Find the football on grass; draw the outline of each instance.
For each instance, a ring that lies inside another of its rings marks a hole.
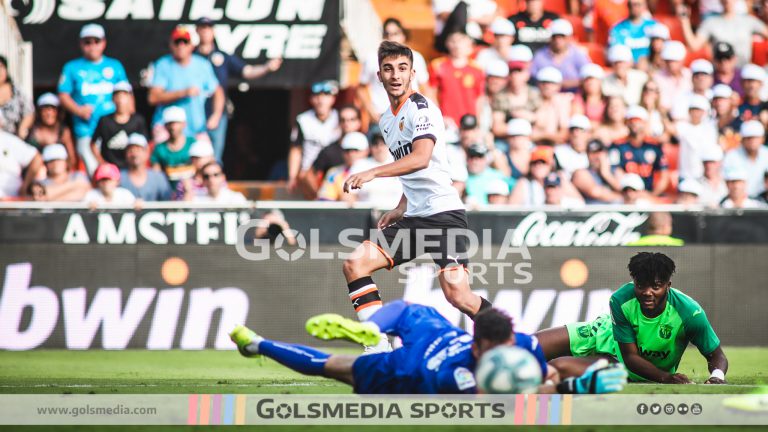
[[[542,380],[540,367],[535,357],[525,349],[513,346],[500,346],[485,353],[481,358],[476,370],[476,378],[479,389],[485,394],[535,393]]]

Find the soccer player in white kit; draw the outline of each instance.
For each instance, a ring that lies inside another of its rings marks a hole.
[[[344,191],[349,192],[378,177],[399,177],[403,186],[403,195],[397,207],[383,215],[378,223],[379,232],[375,239],[364,241],[344,263],[343,269],[348,285],[350,298],[361,321],[365,321],[383,305],[380,294],[371,277],[373,272],[383,268],[391,268],[414,259],[423,253],[429,253],[441,269],[437,278],[448,302],[471,318],[481,311],[491,307],[491,303],[471,292],[467,274],[466,237],[455,234],[467,230],[467,224],[464,206],[451,180],[446,148],[444,126],[442,113],[435,103],[411,89],[411,81],[415,78],[412,50],[406,46],[392,41],[383,41],[378,50],[379,70],[378,75],[389,97],[390,107],[381,117],[379,125],[386,143],[396,161],[349,176],[344,185]]]

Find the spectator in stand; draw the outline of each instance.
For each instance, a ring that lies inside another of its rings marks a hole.
[[[548,142],[552,144],[562,142],[566,139],[568,132],[568,125],[573,97],[573,93],[561,93],[562,76],[559,70],[553,67],[545,67],[537,73],[536,78],[541,97],[541,101],[535,112],[535,119],[533,126],[532,140],[537,143]]]
[[[585,202],[580,198],[575,198],[564,195],[561,177],[555,172],[551,172],[543,181],[545,200],[544,205],[559,206],[565,208],[571,208],[583,206]]]
[[[39,151],[42,151],[45,146],[57,143],[63,144],[67,150],[68,156],[68,164],[70,170],[76,170],[77,156],[71,131],[63,122],[61,112],[59,108],[59,98],[52,93],[44,93],[38,97],[36,114],[34,123],[27,137],[27,142],[33,146]]]
[[[599,65],[591,63],[582,67],[580,73],[581,83],[579,89],[574,98],[571,110],[572,114],[576,114],[585,115],[590,121],[593,126],[597,126],[601,121],[605,111],[606,103],[602,88],[602,81],[604,77],[604,71]]]
[[[359,101],[373,123],[378,123],[380,117],[390,106],[389,100],[382,84],[377,75],[379,68],[377,53],[372,51],[370,56],[363,62],[356,95]],[[408,39],[407,31],[399,20],[395,18],[387,18],[383,24],[383,40],[406,44]],[[418,52],[412,49],[413,55],[413,68],[416,73],[415,78],[412,82],[413,89],[418,91],[429,84],[429,76],[426,63],[423,56]]]
[[[648,113],[643,107],[633,106],[627,110],[626,119],[629,135],[626,142],[614,146],[609,154],[618,177],[628,174],[638,174],[642,179],[646,190],[656,197],[663,194],[669,184],[669,173],[666,158],[658,144],[648,138]]]
[[[511,112],[511,99],[508,90],[508,83],[509,69],[506,62],[499,60],[493,60],[488,62],[485,68],[486,82],[486,95],[479,114],[481,129],[490,130],[495,137],[503,137],[505,134],[507,115]],[[483,124],[488,127],[483,128]]]
[[[764,174],[764,191],[759,194],[754,198],[764,206],[768,206],[768,172],[767,170]]]
[[[751,120],[743,123],[740,128],[740,134],[742,142],[740,147],[730,151],[725,156],[723,163],[725,172],[737,170],[746,174],[746,188],[748,196],[755,196],[763,191],[763,174],[768,168],[768,149],[764,145],[765,129],[759,121]]]
[[[446,52],[446,41],[451,32],[459,27],[477,40],[482,39],[483,29],[490,25],[496,15],[497,5],[494,0],[432,0],[433,12],[435,16],[435,48],[441,52]]]
[[[248,65],[238,56],[229,54],[219,49],[215,41],[214,29],[215,21],[207,17],[203,17],[197,21],[196,27],[199,43],[195,49],[195,53],[208,59],[212,66],[220,87],[222,88],[226,104],[226,89],[231,75],[247,80],[255,80],[279,69],[282,63],[282,59],[272,59],[263,65]],[[223,111],[216,128],[207,130],[214,148],[216,159],[221,163],[224,150],[228,120],[228,113]],[[214,113],[215,98],[210,98],[206,101],[205,118],[210,118]]]
[[[722,175],[722,167],[723,151],[718,147],[714,147],[708,149],[701,154],[701,158],[703,165],[703,176],[698,180],[702,187],[701,200],[701,204],[710,207],[718,207],[723,199],[727,194],[728,190]]]
[[[91,189],[88,179],[85,175],[78,171],[73,172],[69,170],[67,162],[68,156],[66,148],[61,144],[51,144],[44,148],[42,154],[42,158],[46,168],[46,178],[40,182],[45,188],[47,199],[49,201],[82,201],[87,192]]]
[[[0,200],[5,199],[25,196],[30,186],[37,176],[43,164],[41,157],[35,148],[14,135],[0,129]]]
[[[512,118],[520,118],[531,122],[535,120],[534,113],[537,107],[540,103],[540,95],[538,89],[529,84],[530,78],[530,64],[534,55],[526,45],[514,45],[511,50],[510,60],[508,64],[509,68],[509,85],[510,109],[506,117],[506,121]]]
[[[219,126],[225,106],[225,96],[210,62],[206,59],[193,53],[194,49],[189,31],[182,27],[175,27],[170,36],[170,53],[161,57],[153,63],[151,83],[148,95],[149,104],[156,107],[152,123],[154,142],[162,142],[168,140],[163,121],[163,112],[170,107],[182,108],[185,113],[186,119],[184,134],[199,140],[210,140],[207,130],[216,130]],[[211,113],[206,117],[206,101],[211,97]]]
[[[692,51],[698,51],[709,43],[714,45],[718,42],[726,42],[735,48],[738,64],[743,65],[749,63],[752,57],[752,35],[758,35],[768,39],[768,29],[765,24],[752,15],[738,13],[736,6],[737,0],[722,0],[723,10],[722,15],[709,17],[703,20],[694,35],[687,8],[683,7],[678,8],[678,12],[686,42]]]
[[[351,132],[342,137],[341,146],[343,153],[344,163],[328,170],[318,191],[317,199],[323,201],[342,201],[350,203],[354,202],[356,198],[356,194],[343,192],[343,185],[347,178],[352,174],[351,169],[357,162],[364,159],[368,156],[369,144],[366,136],[359,132]]]
[[[93,209],[105,204],[119,206],[132,206],[136,204],[136,200],[132,193],[125,189],[119,186],[120,176],[120,171],[116,165],[107,163],[98,166],[94,173],[93,178],[96,187],[87,192],[82,201],[87,204]]]
[[[645,184],[642,178],[638,174],[629,173],[621,177],[620,184],[622,204],[626,205],[641,206],[647,206],[651,204],[646,197],[645,188]]]
[[[116,110],[112,99],[113,85],[127,80],[125,71],[121,63],[117,60],[103,55],[106,45],[105,32],[102,26],[95,24],[88,24],[82,27],[80,34],[80,46],[83,57],[65,63],[58,85],[58,94],[61,104],[72,116],[77,149],[89,173],[93,173],[98,163],[91,150],[92,136],[100,118]]]
[[[766,74],[763,68],[753,64],[747,64],[742,68],[741,73],[743,96],[742,102],[738,107],[738,117],[733,126],[739,127],[744,122],[751,120],[758,120],[764,125],[768,123],[768,106],[761,98],[761,92],[766,78]]]
[[[702,188],[701,184],[697,181],[692,179],[685,179],[678,184],[678,195],[676,201],[677,204],[688,206],[693,206],[701,204]]]
[[[365,184],[358,192],[355,197],[357,202],[369,203],[374,205],[375,207],[388,210],[396,207],[402,196],[402,185],[400,181],[397,177],[384,177],[377,178]],[[370,143],[370,157],[359,161],[352,166],[350,172],[355,173],[393,162],[394,160],[384,139],[382,133],[378,132],[373,134]]]
[[[207,193],[202,177],[202,167],[211,162],[215,162],[215,156],[213,147],[210,142],[202,141],[197,141],[191,147],[189,151],[190,161],[195,173],[193,177],[185,179],[177,183],[175,191],[171,194],[171,198],[177,200],[193,201],[196,196],[203,195]]]
[[[632,50],[633,59],[635,64],[647,62],[647,58],[650,52],[650,38],[649,33],[652,27],[658,24],[652,17],[648,9],[647,0],[628,0],[628,17],[614,25],[609,34],[609,45],[624,45],[628,47]]]
[[[487,70],[490,62],[499,61],[506,63],[510,60],[510,56],[511,48],[515,38],[515,26],[507,19],[498,17],[490,24],[490,30],[494,37],[491,46],[480,50],[476,57],[476,61],[482,69]]]
[[[0,129],[18,136],[22,139],[26,139],[34,120],[34,108],[31,100],[28,95],[23,94],[19,88],[14,85],[8,71],[8,63],[6,57],[0,55]]]
[[[162,119],[167,129],[168,140],[159,144],[154,148],[150,160],[154,169],[165,173],[171,185],[172,190],[175,190],[178,182],[191,178],[194,174],[194,170],[191,164],[189,152],[196,139],[185,135],[187,118],[185,110],[176,106],[170,106],[164,110]]]
[[[555,67],[562,75],[562,91],[575,92],[578,88],[580,81],[580,69],[591,62],[587,54],[576,44],[572,40],[573,28],[570,22],[564,19],[559,19],[552,22],[550,26],[551,39],[547,47],[535,52],[531,69],[531,74],[537,75],[539,71],[547,67]]]
[[[629,13],[628,0],[592,0],[593,5],[592,8],[593,21],[592,26],[594,30],[595,38],[597,43],[605,44],[609,36],[609,31],[614,25],[627,17]]]
[[[99,164],[110,163],[114,164],[123,170],[128,167],[125,156],[129,136],[136,133],[146,136],[148,135],[145,121],[142,115],[134,113],[135,102],[133,97],[132,86],[126,81],[115,84],[113,91],[113,100],[115,107],[114,113],[101,117],[94,132],[91,149]]]
[[[647,29],[647,35],[650,40],[649,51],[648,55],[645,61],[641,61],[637,66],[642,70],[650,74],[653,74],[664,67],[664,62],[661,57],[661,53],[663,49],[664,43],[670,39],[670,33],[668,27],[660,23],[658,23]]]
[[[467,161],[466,157],[466,153],[471,146],[476,144],[484,146],[488,149],[487,155],[489,164],[506,175],[510,174],[506,164],[505,152],[495,147],[493,140],[489,133],[483,131],[480,127],[477,117],[470,114],[461,117],[459,128],[459,139],[458,146],[449,147],[449,162],[466,166]],[[506,141],[503,147],[506,148]]]
[[[689,120],[677,122],[675,126],[675,134],[679,143],[679,152],[678,171],[680,179],[699,179],[703,174],[703,165],[701,161],[701,155],[713,147],[718,147],[716,124],[708,117],[711,108],[707,97],[700,95],[693,95],[689,100]]]
[[[544,0],[526,0],[526,9],[508,18],[515,26],[517,30],[516,44],[525,45],[534,52],[544,47],[549,43],[551,35],[549,29],[552,22],[560,18],[557,14],[544,10]]]
[[[587,154],[589,165],[586,169],[577,170],[573,173],[572,180],[573,185],[584,198],[587,204],[605,204],[620,201],[622,196],[615,191],[620,189],[619,181],[613,175],[606,148],[604,144],[599,140],[593,140],[589,142],[587,149]]]
[[[569,180],[575,171],[581,169],[586,169],[589,165],[587,153],[587,146],[590,138],[591,124],[588,118],[582,115],[573,115],[569,121],[569,136],[566,144],[560,144],[555,146],[554,151],[555,160],[557,169],[561,171]]]
[[[627,243],[627,246],[631,246],[636,247],[640,246],[644,247],[655,246],[684,246],[684,241],[678,238],[672,237],[673,229],[673,222],[672,215],[668,212],[657,212],[649,213],[646,225],[645,235],[634,241]]]
[[[726,167],[725,174],[725,179],[728,191],[727,196],[721,201],[720,206],[726,209],[755,209],[764,207],[760,202],[749,197],[747,183],[748,177],[748,173],[739,167]]]
[[[470,146],[467,152],[467,164],[468,178],[466,184],[466,190],[465,202],[471,205],[484,205],[488,204],[488,188],[493,181],[500,180],[507,181],[508,177],[504,176],[501,172],[490,167],[488,163],[488,157],[489,149],[485,146],[481,144],[475,144]]]
[[[737,66],[737,61],[734,49],[728,42],[718,42],[713,46],[714,74],[714,84],[726,84],[733,89],[738,95],[743,96],[743,90],[741,84],[741,75],[740,70]]]
[[[595,130],[594,137],[605,143],[612,144],[625,140],[629,133],[625,118],[627,109],[624,99],[620,96],[607,96],[606,107],[602,121],[599,127]]]
[[[525,119],[516,118],[510,120],[507,124],[507,141],[509,149],[507,155],[507,161],[510,171],[510,177],[514,179],[518,179],[527,175],[529,169],[531,154],[531,150],[535,147],[530,138],[533,132],[531,124]]]
[[[360,132],[362,127],[361,113],[359,109],[353,105],[347,104],[339,108],[339,121],[342,135],[340,139],[323,148],[301,181],[301,186],[306,196],[315,198],[321,183],[329,169],[344,163],[344,152],[341,146],[341,140],[347,134],[353,132]]]
[[[666,110],[671,110],[675,102],[681,97],[692,90],[692,73],[683,63],[687,55],[685,47],[681,42],[672,40],[665,43],[662,53],[662,58],[665,64],[663,69],[655,73],[653,77],[654,81],[659,85],[661,98],[661,106]]]
[[[288,169],[289,173],[288,184],[289,191],[294,191],[307,174],[321,151],[330,144],[340,139],[341,135],[338,112],[333,108],[338,92],[338,84],[333,81],[322,81],[314,83],[311,87],[311,95],[309,101],[311,109],[299,114],[291,133],[291,146],[288,156]]]
[[[631,105],[639,104],[642,87],[648,79],[648,75],[645,72],[632,68],[632,63],[633,59],[631,49],[623,45],[614,45],[608,51],[607,60],[611,66],[612,72],[605,77],[602,82],[602,87],[603,93],[607,96],[618,96],[622,97],[626,104]]]
[[[678,121],[688,121],[688,112],[692,99],[700,99],[695,96],[702,96],[709,102],[712,98],[713,74],[714,70],[712,65],[709,61],[702,59],[697,59],[692,62],[690,66],[692,74],[692,89],[690,92],[683,94],[674,102],[672,110],[670,114],[673,120]],[[709,119],[711,119],[709,109],[706,116]]]
[[[718,132],[718,142],[720,147],[726,151],[734,149],[738,147],[740,143],[740,138],[738,134],[738,128],[736,125],[738,121],[737,112],[733,104],[734,98],[734,93],[732,89],[724,84],[718,84],[713,87],[713,92],[712,105],[715,117],[715,121]]]
[[[531,206],[537,206],[544,205],[546,198],[544,188],[544,181],[549,174],[553,171],[553,166],[554,160],[552,147],[538,146],[531,153],[529,167],[527,175],[518,179],[514,187],[510,196],[510,204],[514,205]]]
[[[27,200],[39,202],[48,201],[47,194],[45,187],[41,182],[35,181],[28,186],[27,193]]]
[[[470,58],[473,48],[473,41],[467,34],[457,30],[449,34],[446,39],[446,46],[449,54],[431,61],[429,75],[431,88],[436,92],[436,98],[444,116],[450,123],[446,124],[447,128],[455,128],[462,116],[466,114],[478,115],[480,108],[481,100],[485,93],[485,75],[482,69]]]
[[[504,205],[508,203],[510,191],[509,183],[502,179],[498,179],[489,183],[486,188],[488,204],[491,205]]]
[[[660,143],[666,143],[670,141],[669,130],[673,127],[666,110],[661,107],[659,89],[658,85],[655,81],[651,80],[645,83],[642,90],[639,106],[645,108],[649,115],[649,135]]]
[[[214,203],[224,205],[239,205],[246,204],[247,200],[244,195],[228,188],[225,175],[220,164],[214,161],[204,165],[201,169],[201,175],[206,192],[205,194],[199,194],[194,197],[193,202],[200,203]]]
[[[128,136],[127,145],[125,150],[126,168],[122,170],[120,174],[120,186],[129,191],[138,199],[145,201],[167,201],[171,200],[171,191],[170,184],[166,176],[155,170],[148,169],[147,164],[149,156],[148,149],[148,144],[145,135],[138,133],[133,133]]]

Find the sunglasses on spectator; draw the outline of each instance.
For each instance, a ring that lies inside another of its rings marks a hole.
[[[311,90],[312,94],[318,94],[322,93],[326,94],[330,94],[332,95],[336,93],[336,88],[332,84],[325,82],[320,82],[312,85]]]
[[[80,40],[82,41],[83,45],[86,45],[97,44],[101,42],[101,39],[95,38],[85,38]]]
[[[216,178],[222,175],[222,172],[220,171],[216,172],[210,173],[203,173],[202,179],[203,178],[204,180],[208,180],[212,178]]]
[[[187,39],[177,39],[173,41],[173,44],[177,46],[182,44],[186,45],[191,43],[191,41]]]

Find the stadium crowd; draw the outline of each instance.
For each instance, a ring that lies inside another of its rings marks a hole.
[[[551,205],[571,208],[594,204],[647,205],[661,202],[729,208],[768,207],[768,148],[764,145],[768,123],[768,75],[765,69],[768,1],[722,0],[675,1],[631,0],[553,1],[433,0],[436,49],[443,53],[430,61],[415,51],[413,88],[437,102],[443,112],[452,180],[469,207],[500,204],[523,206]],[[177,27],[169,37],[169,53],[152,63],[147,100],[155,109],[149,124],[135,109],[133,89],[119,60],[105,55],[107,33],[99,24],[86,24],[79,33],[82,56],[65,64],[56,93],[40,94],[35,105],[13,85],[4,57],[0,59],[0,198],[138,205],[145,201],[179,200],[231,204],[245,202],[245,196],[229,189],[221,163],[227,124],[225,84],[231,76],[252,79],[280,71],[280,58],[255,67],[219,50],[213,39],[213,20],[197,21],[196,38],[184,27]],[[386,208],[396,205],[402,192],[397,178],[377,179],[352,195],[341,192],[347,176],[393,160],[376,123],[390,103],[377,77],[378,61],[374,53],[360,61],[359,84],[345,101],[336,82],[323,80],[310,86],[309,109],[295,118],[287,158],[287,189],[312,200],[374,203]],[[382,38],[407,44],[408,32],[396,18],[385,19]],[[562,10],[546,10],[546,4],[562,3]],[[510,14],[507,3],[525,6]]]

